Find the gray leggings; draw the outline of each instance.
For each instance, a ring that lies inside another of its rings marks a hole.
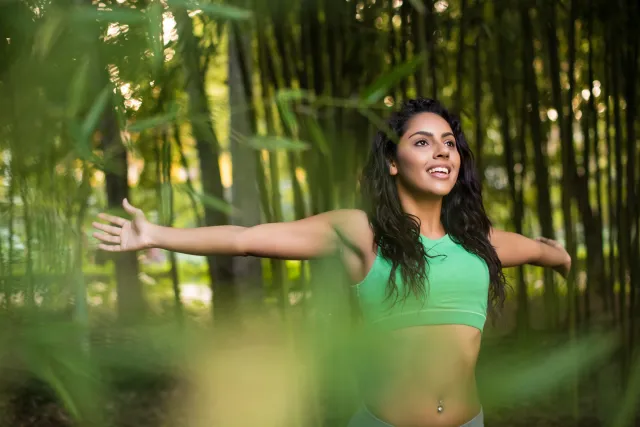
[[[347,427],[393,427],[392,425],[378,418],[367,409],[364,405],[351,419]],[[484,418],[482,408],[479,413],[474,418],[459,427],[484,427]]]

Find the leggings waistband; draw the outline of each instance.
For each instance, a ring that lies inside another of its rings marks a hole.
[[[382,420],[376,416],[364,405],[363,405],[361,409],[352,417],[347,427],[395,427],[392,425]],[[473,418],[459,427],[484,427],[484,419],[482,407],[479,413]]]

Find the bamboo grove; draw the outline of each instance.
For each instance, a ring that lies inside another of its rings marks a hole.
[[[513,330],[523,337],[536,329],[584,334],[598,329],[619,331],[622,379],[629,378],[638,337],[637,314],[640,307],[639,174],[637,146],[639,5],[632,0],[526,0],[241,0],[231,3],[147,0],[87,1],[10,0],[0,3],[0,113],[1,175],[0,302],[6,317],[24,308],[70,311],[76,322],[86,324],[93,309],[86,293],[95,281],[115,284],[117,317],[126,324],[151,311],[145,276],[162,276],[172,282],[172,300],[165,303],[178,319],[186,315],[181,293],[180,259],[169,253],[164,270],[150,272],[134,253],[113,257],[95,251],[88,235],[92,215],[106,207],[116,211],[127,196],[163,224],[181,226],[236,224],[245,225],[298,219],[332,209],[358,206],[358,177],[374,134],[390,110],[416,94],[439,99],[460,114],[482,177],[486,209],[496,226],[529,235],[541,235],[563,241],[576,264],[566,283],[536,268],[521,268],[510,273],[510,302],[515,308]],[[319,281],[331,281],[322,262],[298,263],[207,256],[204,277],[213,290],[212,313],[217,322],[236,318],[248,308],[262,311],[265,301],[275,301],[276,311],[286,318],[297,308],[308,314]],[[536,300],[542,298],[543,324],[535,326]],[[131,184],[131,169],[139,171],[135,184]],[[113,275],[104,266],[113,261]]]

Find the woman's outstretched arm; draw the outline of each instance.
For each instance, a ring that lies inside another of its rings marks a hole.
[[[156,247],[172,251],[197,255],[213,255],[252,256],[287,259],[309,259],[326,255],[334,251],[343,243],[352,250],[362,248],[363,234],[369,225],[365,213],[355,210],[341,210],[329,212],[292,222],[262,224],[252,227],[245,227],[229,225],[192,228],[179,228],[165,227],[150,223],[140,209],[134,207],[125,199],[122,204],[125,210],[133,218],[127,219],[106,214],[98,214],[99,218],[110,223],[94,222],[93,226],[100,231],[93,234],[100,242],[99,249],[115,252],[133,251],[147,248]]]
[[[563,277],[567,276],[571,267],[571,258],[562,245],[555,241],[550,239],[540,237],[536,239],[531,239],[516,233],[492,229],[490,236],[491,243],[495,248],[503,267],[512,267],[527,264],[552,268],[560,273]]]

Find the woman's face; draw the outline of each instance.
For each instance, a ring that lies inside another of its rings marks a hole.
[[[451,128],[445,119],[435,113],[420,113],[411,118],[407,124],[407,129],[400,139],[397,147],[396,158],[390,161],[390,174],[396,177],[399,188],[414,194],[434,195],[442,197],[450,193],[457,180],[461,159],[456,145],[456,141]]]

